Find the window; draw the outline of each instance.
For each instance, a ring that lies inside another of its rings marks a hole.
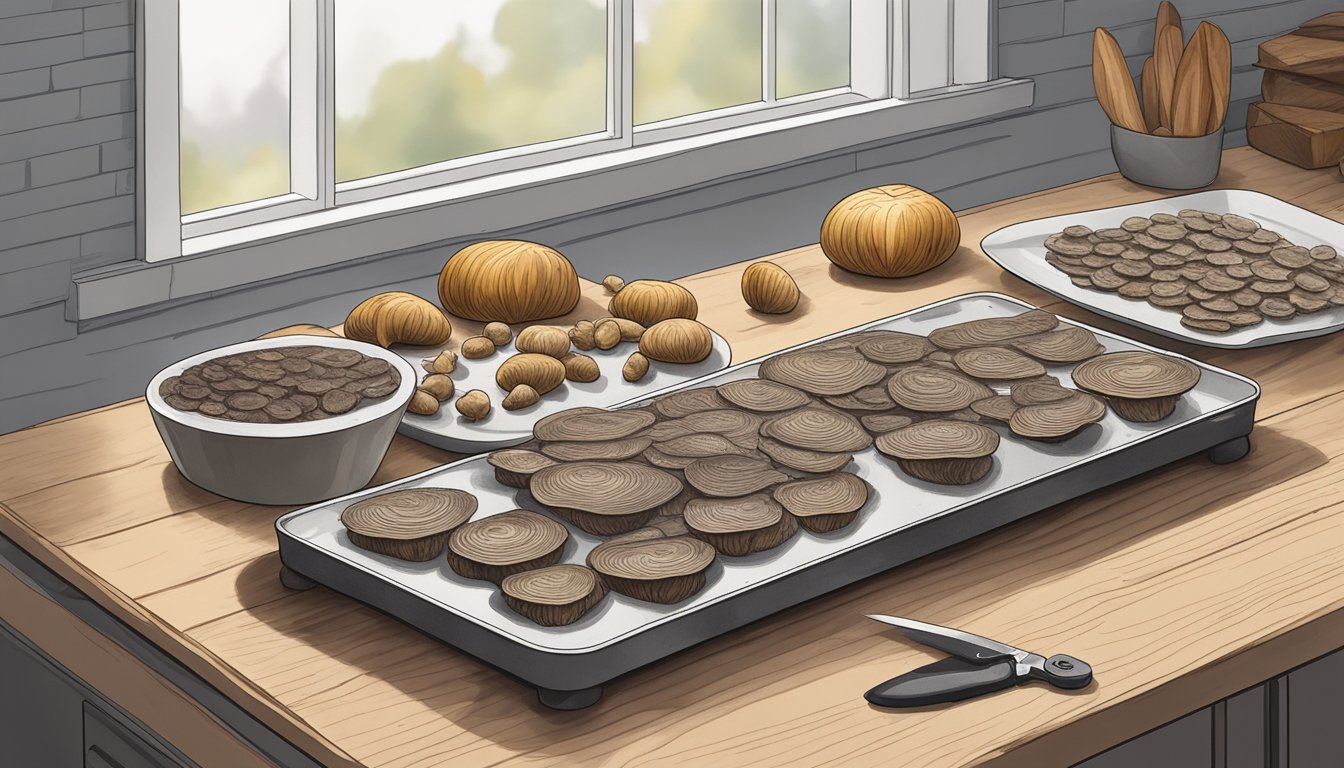
[[[990,0],[398,0],[395,4],[373,0],[141,0],[142,124],[147,261],[182,255],[182,240],[479,178],[683,138],[875,101],[901,102],[987,81],[991,77]]]

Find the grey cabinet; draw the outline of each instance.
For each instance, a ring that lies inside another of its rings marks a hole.
[[[45,657],[4,624],[0,625],[0,701],[0,765],[28,768],[186,768],[186,764],[171,757],[152,743],[154,737],[140,729],[77,679]]]
[[[1270,721],[1266,686],[1257,686],[1115,747],[1080,764],[1075,768],[1249,768],[1267,768],[1272,765],[1267,751],[1271,741]],[[1323,768],[1334,763],[1302,763],[1303,768]]]
[[[1344,650],[1312,662],[1291,672],[1277,682],[1277,701],[1284,710],[1280,718],[1286,730],[1279,750],[1287,760],[1283,765],[1293,768],[1331,768],[1344,765]]]

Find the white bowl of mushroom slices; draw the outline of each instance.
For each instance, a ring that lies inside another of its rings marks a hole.
[[[146,398],[153,420],[174,463],[188,480],[212,492],[241,501],[260,504],[304,504],[339,496],[368,484],[386,454],[418,380],[413,367],[396,354],[376,346],[347,339],[310,336],[287,336],[244,342],[200,353],[162,369],[148,384]]]

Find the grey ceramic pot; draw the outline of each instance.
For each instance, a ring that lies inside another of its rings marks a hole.
[[[145,395],[153,420],[174,463],[186,478],[200,487],[229,498],[256,504],[306,504],[347,494],[365,486],[375,473],[391,443],[417,383],[416,370],[396,353],[354,340],[309,336],[287,336],[245,342],[198,354],[165,368],[152,379]],[[267,424],[241,423],[173,409],[157,392],[163,380],[195,365],[221,356],[260,349],[309,344],[358,350],[366,355],[387,360],[401,375],[400,387],[387,398],[334,417],[299,423]]]
[[[1205,186],[1213,182],[1219,172],[1222,148],[1223,128],[1205,136],[1195,137],[1167,137],[1135,132],[1111,124],[1111,144],[1114,158],[1121,174],[1134,182],[1148,186],[1170,189],[1191,189]]]

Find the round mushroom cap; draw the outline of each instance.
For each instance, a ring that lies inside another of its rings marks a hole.
[[[918,460],[963,459],[979,458],[993,454],[998,447],[1000,439],[998,433],[986,426],[962,421],[940,419],[921,422],[879,436],[876,440],[877,449],[884,454],[900,459]]]
[[[477,498],[473,495],[462,490],[435,488],[412,488],[381,494],[353,503],[341,513],[340,520],[348,530],[370,537],[401,540],[415,539],[452,530],[466,522],[477,509]]]
[[[1187,392],[1197,384],[1200,378],[1199,368],[1189,362],[1170,356],[1144,351],[1127,351],[1106,354],[1086,361],[1075,368],[1072,373],[1073,381],[1079,388],[1102,395],[1127,399],[1145,399],[1176,396]]]

